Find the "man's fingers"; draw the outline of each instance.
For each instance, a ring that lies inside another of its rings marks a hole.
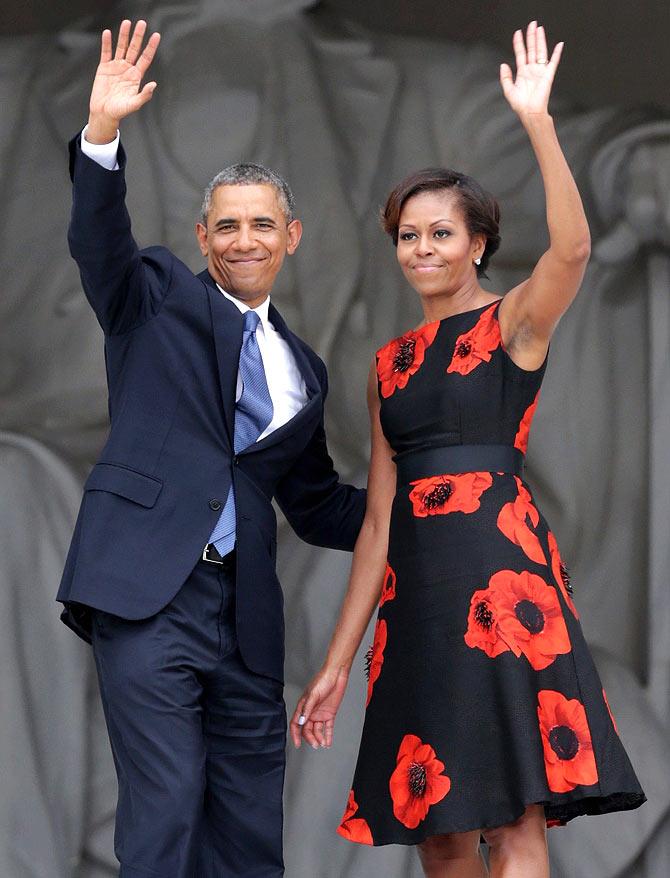
[[[144,86],[137,96],[135,109],[138,109],[150,100],[157,85],[157,83],[152,81],[144,85]]]
[[[139,55],[146,29],[146,23],[144,20],[140,20],[136,23],[133,35],[125,55],[125,60],[134,65]]]
[[[108,62],[112,59],[112,34],[110,29],[106,29],[102,31],[101,42],[100,64]]]
[[[145,74],[152,62],[161,39],[160,33],[154,32],[149,39],[144,50],[137,61],[136,66],[142,75],[143,76]]]
[[[129,19],[124,19],[120,26],[116,49],[114,59],[117,60],[125,58],[126,51],[128,46],[131,23]]]
[[[156,82],[149,82],[142,89],[130,102],[130,112],[135,112],[138,110],[151,99],[156,86]]]

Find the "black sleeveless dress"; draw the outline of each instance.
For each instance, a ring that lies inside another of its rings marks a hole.
[[[435,472],[406,482],[400,469],[391,515],[389,554],[374,637],[367,659],[368,687],[365,721],[353,783],[339,833],[350,841],[371,844],[416,844],[432,835],[495,827],[515,821],[530,803],[544,803],[548,826],[560,825],[579,815],[633,809],[646,800],[622,744],[605,694],[583,636],[569,578],[552,531],[535,505],[529,486],[511,471]],[[399,459],[445,446],[512,446],[524,454],[546,364],[531,372],[517,366],[503,348],[495,303],[429,324],[391,341],[376,353],[382,429]]]

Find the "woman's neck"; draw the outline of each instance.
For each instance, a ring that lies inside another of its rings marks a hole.
[[[483,289],[476,279],[465,284],[456,291],[443,294],[435,294],[430,296],[422,297],[422,304],[426,324],[457,314],[476,309],[496,300],[500,296]]]

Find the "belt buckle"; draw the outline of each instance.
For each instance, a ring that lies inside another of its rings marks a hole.
[[[218,560],[207,556],[209,548],[213,544],[209,543],[205,545],[202,554],[202,560],[210,563],[218,565],[223,566],[224,562],[222,559]]]

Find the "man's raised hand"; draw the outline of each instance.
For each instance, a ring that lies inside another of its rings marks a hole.
[[[125,19],[120,26],[116,49],[113,55],[112,36],[111,31],[106,29],[102,32],[100,60],[93,84],[89,107],[89,126],[86,133],[86,140],[93,143],[107,143],[114,139],[121,119],[136,111],[151,99],[157,82],[151,81],[141,87],[141,82],[153,60],[160,41],[160,34],[156,32],[152,34],[142,49],[147,23],[141,19],[137,22],[131,37],[131,22]]]

